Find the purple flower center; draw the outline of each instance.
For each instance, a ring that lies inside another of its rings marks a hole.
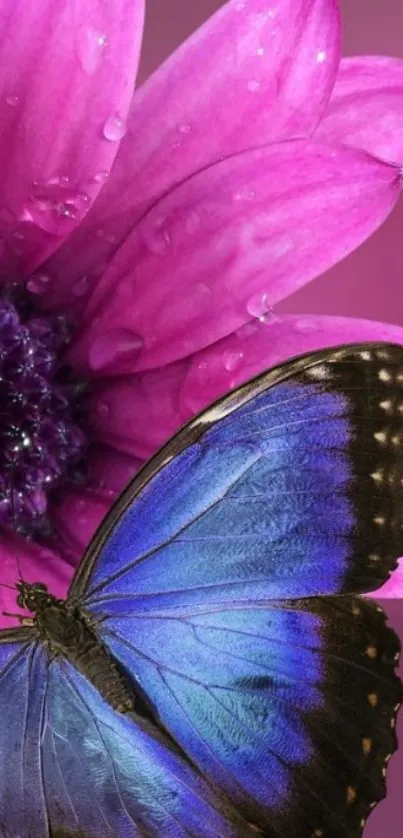
[[[28,536],[51,535],[48,508],[60,488],[85,479],[85,453],[87,441],[83,426],[85,418],[83,385],[72,379],[63,359],[71,334],[66,317],[35,312],[31,299],[20,291],[12,289],[0,298],[0,526],[9,526]]]

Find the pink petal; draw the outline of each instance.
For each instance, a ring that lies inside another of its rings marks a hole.
[[[77,225],[100,190],[117,153],[132,95],[139,54],[143,20],[143,0],[116,0],[112,3],[100,3],[96,0],[57,2],[53,0],[3,0],[0,7],[0,98],[1,140],[0,231],[5,240],[3,244],[2,271],[17,270],[25,274],[38,265],[45,256],[59,246]]]
[[[388,581],[380,588],[376,592],[372,592],[370,596],[378,600],[387,599],[403,599],[403,558],[401,558],[398,567],[392,574]]]
[[[387,216],[397,199],[400,187],[400,171],[356,150],[323,146],[305,141],[295,141],[267,147],[235,156],[207,169],[182,184],[150,210],[121,249],[94,294],[87,311],[84,329],[72,350],[70,359],[77,367],[96,375],[130,372],[162,365],[193,353],[237,329],[252,316],[262,316],[268,308],[335,263],[365,240]]]
[[[1,582],[7,585],[14,586],[21,576],[27,582],[42,582],[48,586],[50,592],[59,597],[65,597],[73,569],[58,554],[47,548],[45,549],[30,541],[4,531],[0,540],[0,554]],[[30,615],[17,607],[16,602],[17,591],[0,586],[0,628],[19,625],[15,618],[5,616],[3,611]]]
[[[341,64],[339,73],[326,115],[319,126],[315,138],[325,142],[345,143],[352,146],[364,149],[385,160],[403,162],[403,60],[391,58],[371,56],[344,59]]]
[[[188,367],[188,359],[165,367],[132,376],[124,376],[108,381],[100,382],[95,393],[91,396],[90,411],[91,424],[99,438],[127,456],[132,455],[140,461],[148,459],[189,417],[189,412],[180,413],[180,394]],[[208,393],[204,405],[208,405]]]
[[[75,256],[69,276],[76,278],[91,272],[95,262],[105,263],[131,230],[136,221],[157,198],[197,170],[234,153],[286,137],[304,136],[312,133],[326,107],[338,68],[340,32],[337,0],[272,0],[268,7],[266,0],[235,1],[227,3],[167,61],[135,95],[128,125],[128,133],[123,141],[112,177],[93,211],[73,239]],[[63,268],[63,252],[50,266],[61,272]]]
[[[224,394],[267,369],[294,356],[325,347],[349,342],[377,340],[403,343],[403,327],[359,319],[314,315],[298,315],[278,317],[273,314],[263,321],[256,320],[247,323],[234,333],[190,357],[164,367],[111,381],[100,382],[92,399],[91,419],[99,436],[119,449],[146,460],[188,420]]]
[[[143,464],[142,460],[120,452],[111,448],[106,445],[92,446],[91,451],[89,465],[89,480],[91,485],[107,499],[111,502],[123,489],[134,476]]]
[[[74,566],[78,564],[81,559],[84,550],[110,507],[113,498],[99,491],[91,490],[87,488],[64,494],[62,501],[52,508],[52,518],[57,532],[59,549],[63,557]]]

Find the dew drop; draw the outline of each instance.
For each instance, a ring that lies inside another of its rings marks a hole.
[[[250,315],[254,317],[259,319],[267,314],[270,310],[268,303],[268,297],[266,292],[259,292],[250,298],[247,303],[247,310]]]
[[[90,26],[79,30],[78,51],[79,57],[82,68],[87,75],[92,75],[96,72],[100,65],[103,55],[108,44],[107,36],[102,32]]]
[[[21,222],[33,222],[34,220],[31,212],[25,207],[24,206],[17,219]]]
[[[48,189],[54,189],[58,187],[67,188],[70,184],[70,180],[68,176],[53,176],[48,178],[41,184],[37,183],[33,184],[34,189],[40,189],[44,187]]]
[[[68,219],[75,220],[77,217],[77,209],[75,205],[72,201],[60,201],[55,203],[53,207],[56,214],[58,218],[63,219]]]
[[[207,298],[212,295],[212,290],[210,286],[206,283],[202,282],[197,282],[194,286],[193,303],[201,302]]]
[[[74,296],[79,297],[85,296],[89,289],[90,285],[88,276],[85,275],[79,279],[73,284],[72,291]]]
[[[257,194],[255,190],[249,187],[245,187],[238,190],[234,193],[233,197],[235,201],[251,201],[255,199]]]
[[[144,344],[143,339],[138,335],[130,330],[120,329],[114,329],[95,338],[89,351],[89,361],[91,368],[95,371],[99,371],[123,360],[136,356]]]
[[[6,97],[6,102],[10,107],[15,108],[20,104],[20,100],[18,96],[14,96],[12,95]]]
[[[239,339],[246,339],[254,335],[259,331],[259,327],[257,322],[248,322],[243,324],[240,328],[236,330],[236,337]]]
[[[261,87],[261,82],[255,79],[248,81],[247,87],[250,92],[254,93],[259,91]]]
[[[317,53],[317,62],[320,63],[324,63],[327,57],[327,54],[325,50],[319,50]]]
[[[153,224],[148,224],[143,227],[142,234],[145,244],[151,253],[161,256],[168,252],[171,246],[171,238],[166,225],[166,219],[161,217],[153,220]]]
[[[239,350],[237,351],[229,351],[224,352],[222,358],[222,362],[225,369],[232,372],[236,370],[239,366],[244,356],[244,352]]]
[[[126,121],[116,114],[112,114],[108,119],[105,124],[103,130],[103,134],[106,140],[113,142],[116,142],[120,140],[125,136],[127,128]]]
[[[265,54],[265,50],[263,46],[257,47],[256,54],[261,57],[262,56]]]
[[[188,123],[183,123],[178,126],[178,131],[182,134],[189,134],[192,130],[192,126]]]
[[[94,182],[99,183],[103,183],[107,180],[109,176],[109,172],[106,170],[101,170],[94,175],[93,180]]]
[[[186,216],[185,223],[185,228],[187,233],[192,234],[196,232],[200,226],[201,220],[200,215],[194,211],[192,211]]]
[[[311,318],[302,318],[297,320],[294,325],[295,329],[300,332],[307,333],[314,332],[318,330],[318,325],[317,321],[316,321]]]
[[[28,279],[26,284],[27,290],[33,294],[38,295],[45,293],[49,286],[51,279],[49,275],[42,273],[34,274]]]

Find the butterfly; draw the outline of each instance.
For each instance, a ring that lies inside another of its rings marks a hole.
[[[123,493],[93,539],[75,575],[66,601],[56,600],[41,582],[17,582],[17,604],[33,613],[20,628],[0,631],[0,838],[128,838],[132,836],[162,836],[302,838],[355,838],[361,836],[370,810],[385,794],[386,763],[396,748],[395,719],[403,693],[396,669],[400,646],[380,607],[358,595],[379,588],[403,553],[403,347],[386,344],[358,344],[314,352],[278,366],[229,394],[184,427],[142,470]]]

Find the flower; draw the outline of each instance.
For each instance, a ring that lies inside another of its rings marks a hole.
[[[272,0],[230,0],[132,96],[143,25],[143,0],[116,0],[113,9],[90,0],[59,5],[47,0],[5,0],[0,11],[0,44],[3,176],[0,188],[1,261],[0,348],[4,389],[0,458],[3,487],[0,521],[5,529],[0,545],[1,577],[11,586],[20,572],[28,581],[42,580],[61,596],[92,534],[118,492],[153,451],[189,417],[227,389],[288,356],[333,343],[379,338],[403,342],[403,329],[373,322],[334,318],[278,315],[272,307],[358,246],[380,225],[397,201],[400,189],[400,144],[385,130],[376,132],[373,114],[386,127],[401,118],[401,63],[363,59],[343,64],[339,77],[339,18],[336,0]],[[1,588],[2,610],[15,611],[15,592]]]

